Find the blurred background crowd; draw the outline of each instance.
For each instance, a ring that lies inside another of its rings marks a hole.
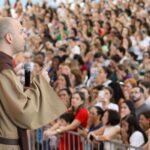
[[[91,136],[98,141],[113,140],[118,140],[123,143],[138,147],[143,146],[148,150],[148,136],[150,136],[150,0],[97,0],[55,1],[51,6],[47,0],[39,3],[34,3],[30,0],[23,6],[20,0],[16,0],[13,5],[7,0],[5,0],[0,12],[1,17],[10,16],[19,20],[24,27],[24,31],[26,35],[26,40],[25,51],[14,55],[16,67],[15,69],[19,79],[24,84],[25,80],[24,76],[25,72],[24,68],[24,64],[30,64],[29,70],[38,72],[45,68],[48,72],[51,85],[58,94],[68,109],[72,111],[75,117],[64,130],[60,128],[63,132],[69,130],[78,129],[79,134],[87,138]],[[57,133],[53,131],[46,131],[44,135],[54,135]],[[83,121],[83,117],[88,119]],[[120,137],[116,136],[120,133]],[[74,121],[77,121],[74,126]],[[80,112],[80,118],[78,114]]]

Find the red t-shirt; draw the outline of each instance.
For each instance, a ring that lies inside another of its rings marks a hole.
[[[79,150],[83,150],[82,146],[83,147],[80,137],[80,136],[69,134],[66,132],[67,133],[63,133],[60,138],[58,149],[61,150],[74,150],[72,149]],[[88,116],[88,112],[86,108],[81,108],[76,112],[75,117],[74,119],[78,119],[76,120],[80,121],[82,127],[85,128],[87,126]],[[77,131],[76,129],[73,131]]]
[[[88,119],[88,112],[86,108],[80,108],[75,115],[75,120],[76,118],[79,122],[80,121],[82,127],[85,128],[86,128]]]

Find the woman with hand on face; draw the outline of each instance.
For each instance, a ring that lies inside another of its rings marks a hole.
[[[128,144],[132,146],[137,147],[137,148],[140,147],[145,144],[148,140],[146,135],[139,125],[137,120],[136,119],[134,115],[128,115],[124,117],[121,121],[121,126],[122,140],[124,144]]]
[[[108,109],[112,109],[118,111],[119,110],[118,105],[112,102],[113,100],[113,93],[114,93],[112,88],[110,87],[104,87],[99,93],[99,102],[96,103],[96,106],[98,106],[102,108],[104,110]]]

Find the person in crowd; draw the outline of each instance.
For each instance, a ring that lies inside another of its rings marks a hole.
[[[91,99],[90,102],[90,106],[94,106],[97,102],[99,99],[99,90],[100,92],[103,88],[103,86],[99,85],[101,86],[96,86],[91,89],[90,92],[91,97],[89,98]]]
[[[110,86],[113,90],[114,92],[113,94],[115,103],[118,103],[119,99],[123,97],[123,93],[120,85],[118,82],[110,80],[110,78],[111,74],[112,74],[110,69],[107,67],[100,67],[98,70],[98,75],[96,77],[95,81],[97,85],[102,85],[108,87],[106,86]],[[115,92],[118,91],[117,93]]]
[[[148,140],[147,136],[146,135],[142,129],[139,125],[137,119],[136,120],[135,116],[131,115],[128,115],[124,117],[121,121],[121,127],[122,139],[123,143],[128,144],[132,146],[137,147],[137,148],[143,146]]]
[[[59,96],[64,103],[67,108],[69,109],[71,106],[71,91],[67,88],[66,88],[59,90],[58,93]]]
[[[94,106],[90,108],[89,111],[89,115],[87,128],[85,130],[79,129],[78,129],[80,134],[85,137],[87,137],[88,133],[98,129],[103,126],[102,121],[103,114],[104,112],[101,108],[97,106]]]
[[[119,124],[120,122],[120,117],[118,112],[114,110],[108,109],[106,110],[105,110],[102,120],[103,126],[104,127],[100,128],[99,129],[92,132],[88,135],[88,138],[89,140],[94,139],[97,141],[101,141],[99,142],[106,141],[120,141],[121,139],[120,130],[121,132],[120,128],[121,129]],[[110,148],[110,144],[109,143],[105,143],[104,146],[105,149],[109,149]]]
[[[149,107],[150,105],[150,81],[142,80],[140,81],[139,82],[139,86],[143,88],[144,92],[144,96],[145,102]]]
[[[90,96],[88,88],[83,86],[84,87],[80,87],[79,90],[80,91],[84,93],[85,97],[85,107],[88,108],[89,108],[90,100]]]
[[[98,106],[102,108],[104,110],[108,109],[112,109],[118,111],[119,111],[118,105],[114,103],[113,102],[113,89],[112,88],[108,86],[109,87],[104,87],[99,93],[98,103],[97,101],[96,106]]]
[[[48,137],[49,141],[50,149],[55,149],[59,148],[57,149],[62,150],[65,148],[66,145],[66,149],[68,144],[69,146],[69,141],[68,137],[69,135],[71,139],[71,136],[69,134],[65,133],[62,135],[61,134],[59,141],[58,140],[57,135],[51,135]],[[63,114],[62,114],[57,121],[57,122],[59,125],[60,126],[65,127],[67,125],[71,124],[74,118],[74,116],[72,112],[67,112]],[[50,128],[49,131],[52,130],[50,131],[54,130],[54,126]],[[46,139],[48,138],[46,137],[44,133],[43,138]]]
[[[82,136],[86,138],[87,138],[88,134],[93,131],[97,130],[102,127],[103,127],[102,120],[103,115],[104,111],[99,107],[98,106],[94,106],[90,108],[89,111],[89,115],[88,124],[86,129],[78,129],[78,133]],[[92,145],[88,144],[87,145],[87,149],[90,148],[92,149]],[[99,148],[102,148],[103,144],[102,146]],[[97,148],[97,146],[94,147]]]
[[[34,54],[34,61],[36,61],[40,63],[43,63],[44,65],[45,59],[45,53],[43,52],[38,52]]]
[[[124,97],[127,99],[131,98],[130,97],[131,89],[135,86],[137,86],[137,81],[133,78],[128,78],[130,79],[126,79],[124,82],[123,89]]]
[[[71,87],[74,89],[76,89],[81,86],[82,82],[82,80],[81,71],[78,69],[72,69],[70,77],[71,83]]]
[[[144,95],[144,91],[142,87],[138,86],[137,86],[133,88],[132,87],[131,94],[131,100],[133,101],[135,108],[135,113],[137,118],[139,118],[139,116],[142,112],[147,111],[149,110],[149,106],[145,103]]]
[[[57,79],[54,83],[54,88],[56,92],[59,92],[59,90],[66,88],[70,89],[69,88],[71,87],[70,78],[69,79],[68,75],[64,74],[60,74]]]
[[[51,66],[48,71],[49,76],[51,84],[52,86],[54,83],[57,79],[57,71],[61,61],[61,57],[59,56],[54,56],[52,60],[52,62]]]
[[[143,130],[144,130],[147,135],[148,135],[148,130],[150,127],[150,111],[146,111],[142,113],[141,112],[139,119],[139,124]]]
[[[120,113],[120,115],[121,119],[130,114],[134,115],[135,117],[135,108],[134,103],[130,100],[127,100],[123,101],[120,105],[120,109],[119,107]]]
[[[71,124],[64,126],[66,127],[62,126],[59,126],[59,125],[52,130],[51,129],[46,130],[44,134],[45,134],[45,137],[47,137],[51,135],[60,134],[68,131],[73,130],[77,131],[78,128],[84,128],[82,129],[86,128],[88,120],[88,111],[85,107],[84,109],[85,96],[84,93],[80,92],[76,92],[72,94],[71,103],[72,110],[70,111],[72,111],[74,115],[74,119]],[[79,140],[75,140],[75,143],[70,146],[76,145],[76,149],[81,148],[82,150],[82,144],[80,138]],[[68,146],[66,145],[65,145],[66,147]]]
[[[145,71],[144,78],[144,80],[149,81],[150,79],[150,70],[146,70],[148,71]]]

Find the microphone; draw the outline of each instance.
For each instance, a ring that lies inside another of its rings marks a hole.
[[[26,63],[25,65],[24,63],[25,76],[25,82],[24,86],[26,87],[30,87],[31,75],[31,70],[32,68],[30,63]]]

